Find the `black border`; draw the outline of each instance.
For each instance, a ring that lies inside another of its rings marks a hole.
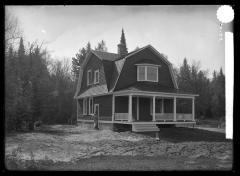
[[[1,32],[2,41],[1,50],[2,57],[0,67],[1,65],[1,71],[3,76],[1,80],[3,80],[2,84],[1,89],[3,89],[1,99],[1,112],[2,116],[1,121],[2,128],[1,129],[1,143],[2,148],[0,158],[1,156],[1,173],[4,174],[14,175],[15,174],[28,174],[32,175],[45,174],[64,174],[74,173],[83,175],[96,174],[125,174],[117,171],[106,172],[100,171],[96,172],[98,173],[83,171],[77,171],[79,172],[71,171],[66,171],[62,172],[56,171],[9,171],[5,168],[4,163],[5,144],[4,141],[5,134],[4,127],[5,122],[4,119],[5,115],[4,110],[4,95],[5,97],[4,88],[4,82],[5,78],[4,73],[4,30],[4,5],[231,5],[235,11],[235,15],[233,27],[234,35],[234,71],[234,105],[233,116],[234,114],[233,123],[234,130],[233,137],[233,166],[232,171],[173,171],[169,171],[145,172],[135,171],[133,172],[127,171],[128,173],[137,175],[142,174],[151,174],[156,175],[161,173],[165,175],[171,174],[182,175],[180,174],[188,175],[188,174],[192,175],[193,173],[203,175],[207,174],[228,175],[233,175],[239,173],[239,157],[240,159],[239,150],[239,145],[240,143],[238,125],[240,124],[238,115],[237,110],[236,106],[239,99],[239,95],[237,87],[238,85],[237,72],[239,67],[237,67],[238,62],[237,51],[238,53],[239,31],[240,31],[239,27],[238,14],[240,10],[237,5],[237,1],[233,0],[206,0],[184,1],[177,1],[161,0],[160,3],[162,4],[156,4],[156,1],[136,1],[130,4],[130,1],[114,1],[105,0],[93,1],[76,1],[72,0],[50,1],[43,0],[39,1],[27,0],[23,1],[11,0],[3,0],[1,4],[1,21],[2,25]]]

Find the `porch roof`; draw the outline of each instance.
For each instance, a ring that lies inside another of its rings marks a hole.
[[[95,86],[88,89],[77,97],[78,98],[82,98],[86,97],[93,96],[101,94],[104,94],[108,92],[107,85],[105,84],[103,85]]]
[[[177,89],[169,87],[168,87],[161,85],[157,85],[147,84],[148,83],[142,84],[141,82],[137,82],[132,86],[130,86],[126,88],[125,88],[117,91],[137,91],[158,92],[174,93],[187,94],[194,94],[194,93],[181,90],[182,89]]]
[[[139,88],[136,86],[132,86],[125,89],[122,89],[114,92],[115,95],[128,95],[130,94],[135,95],[158,96],[167,96],[171,97],[175,96],[184,97],[193,97],[198,96],[200,95],[190,93],[188,92],[183,91],[176,89],[171,89],[158,86],[160,87],[156,90],[157,89],[152,89],[149,87],[148,86]]]

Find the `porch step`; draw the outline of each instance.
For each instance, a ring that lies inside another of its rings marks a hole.
[[[157,124],[132,124],[132,131],[135,132],[140,132],[155,131],[159,131],[159,128],[155,125]]]

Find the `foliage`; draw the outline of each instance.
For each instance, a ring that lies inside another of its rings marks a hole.
[[[10,12],[7,7],[6,9],[5,7],[5,53],[9,48],[10,46],[14,45],[17,40],[21,37],[22,33],[22,32],[19,26],[19,22],[17,18],[12,14]]]
[[[84,47],[78,50],[80,51],[75,55],[76,56],[72,58],[72,72],[75,78],[75,80],[78,78],[79,74],[79,70],[81,66],[87,55],[91,49],[91,46],[89,42],[88,42],[86,47],[84,49]]]
[[[211,81],[207,76],[208,72],[204,70],[200,70],[200,63],[198,62],[199,63],[194,62],[191,66],[189,65],[186,58],[184,58],[183,63],[180,67],[179,69],[175,68],[174,71],[177,75],[177,79],[178,83],[180,89],[186,92],[194,93],[199,95],[196,99],[195,106],[197,119],[199,117],[207,118],[208,117],[220,118],[224,116],[225,116],[225,77],[222,71],[222,69],[221,68],[218,74],[215,70],[213,74],[213,78]]]
[[[95,50],[100,51],[108,52],[107,51],[106,42],[103,40],[101,40],[98,44],[96,48],[95,46]]]
[[[25,47],[23,38],[21,37],[17,51],[14,51],[11,45],[5,55],[5,86],[5,101],[6,123],[5,125],[7,130],[33,130],[35,121],[41,121],[44,123],[65,123],[72,117],[72,113],[74,86],[69,63],[65,62],[50,62],[47,50],[42,49],[40,44],[32,43],[29,47]]]

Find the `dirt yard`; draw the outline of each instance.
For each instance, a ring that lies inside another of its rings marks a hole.
[[[45,126],[33,133],[21,133],[8,135],[5,139],[5,164],[7,169],[14,170],[30,169],[37,170],[230,170],[232,167],[232,141],[224,139],[226,134],[191,128],[162,128],[160,134],[160,140],[156,140],[154,133],[148,133],[114,132],[110,130],[95,130],[87,128],[83,126],[57,125],[52,126]]]

